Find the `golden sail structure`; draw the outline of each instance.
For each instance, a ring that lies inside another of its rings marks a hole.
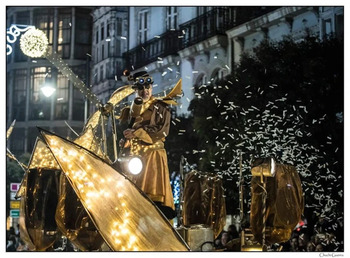
[[[126,85],[119,88],[113,92],[108,102],[115,106],[123,99],[135,92],[135,91],[132,87],[132,85]],[[83,136],[89,128],[90,127],[94,130],[96,130],[96,128],[101,122],[100,123],[101,115],[101,111],[97,110],[88,120],[85,126],[84,125],[83,133],[80,135]]]
[[[190,251],[187,245],[165,217],[148,197],[123,174],[117,171],[99,157],[82,147],[49,132],[41,130],[41,133],[52,153],[62,169],[87,212],[101,235],[111,250],[116,251]]]
[[[22,181],[21,186],[17,194],[21,199],[19,224],[22,239],[27,245],[31,251],[43,251],[50,250],[62,233],[80,249],[84,251],[91,250],[98,250],[104,242],[82,205],[77,198],[77,196],[65,177],[50,150],[43,141],[38,138],[35,145],[27,170]],[[92,144],[86,147],[95,146]]]
[[[44,251],[51,247],[57,239],[57,226],[55,220],[55,212],[58,200],[58,181],[60,169],[57,163],[53,157],[50,151],[42,140],[37,139],[28,167],[26,171],[19,190],[17,196],[21,197],[20,212],[19,222],[21,238],[27,245],[29,250]]]

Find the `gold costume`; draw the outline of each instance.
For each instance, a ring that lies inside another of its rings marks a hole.
[[[168,105],[161,100],[152,97],[147,102],[143,103],[140,116],[136,118],[135,122],[132,128],[135,129],[134,133],[135,137],[131,141],[130,153],[133,155],[138,155],[142,157],[144,167],[141,173],[137,175],[131,175],[130,177],[134,183],[146,193],[152,201],[162,203],[160,205],[170,207],[173,211],[175,209],[172,191],[170,183],[169,174],[166,151],[164,148],[165,137],[169,134],[171,115]]]

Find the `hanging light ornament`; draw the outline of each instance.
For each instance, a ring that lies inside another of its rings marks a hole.
[[[25,54],[30,57],[34,58],[38,58],[42,57],[46,54],[48,47],[48,41],[47,37],[44,32],[38,29],[30,29],[20,37],[20,47],[24,54]]]

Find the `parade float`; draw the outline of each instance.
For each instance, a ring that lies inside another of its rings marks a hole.
[[[82,131],[76,139],[67,139],[41,128],[28,165],[20,163],[25,173],[16,197],[20,199],[20,230],[22,239],[32,251],[41,251],[54,250],[55,243],[63,237],[69,240],[80,251],[213,251],[213,243],[225,226],[226,211],[221,179],[213,173],[194,171],[181,175],[181,202],[177,228],[175,228],[153,202],[128,178],[134,167],[129,165],[133,157],[119,157],[116,144],[117,140],[116,119],[115,109],[122,101],[133,93],[132,85],[126,85],[117,89],[104,105],[71,70],[58,54],[48,48],[47,38],[42,31],[30,27],[21,37],[21,49],[27,55],[33,58],[46,58],[79,89],[82,94],[96,107],[96,112],[90,116]],[[259,159],[252,166],[252,196],[249,228],[241,228],[240,238],[231,240],[226,250],[243,251],[266,250],[266,246],[287,241],[300,219],[303,209],[303,197],[300,180],[298,174],[293,166],[276,163],[273,158]],[[169,93],[161,99],[174,102],[182,93],[181,78]],[[110,121],[113,140],[113,155],[108,155],[107,150],[106,123]],[[239,185],[241,203],[244,199],[242,179]],[[15,160],[15,156],[8,149],[7,156]],[[244,216],[243,206],[240,202],[240,217]],[[7,138],[10,137],[14,122],[8,130]]]

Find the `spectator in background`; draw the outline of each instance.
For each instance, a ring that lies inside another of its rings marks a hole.
[[[229,241],[232,240],[230,237],[229,233],[225,231],[224,230],[221,234],[220,241],[216,241],[220,239],[218,239],[215,241],[215,245],[217,250],[220,249],[224,249],[228,246],[226,246]]]
[[[239,234],[237,230],[235,225],[231,224],[232,225],[229,225],[228,229],[228,233],[230,237],[230,239],[232,239],[239,238]]]
[[[318,244],[315,249],[316,252],[322,252],[323,251],[323,247],[322,244]]]
[[[288,250],[292,252],[296,252],[300,251],[299,248],[298,241],[298,237],[297,236],[293,237],[290,241],[290,250]]]
[[[22,239],[19,239],[19,244],[16,250],[17,251],[28,251],[28,247],[27,246]]]
[[[314,252],[315,250],[315,246],[313,242],[311,241],[310,240],[307,244],[306,249],[307,252]]]
[[[16,237],[14,235],[10,235],[7,241],[6,252],[12,252],[16,251]]]
[[[315,224],[314,229],[315,233],[326,233],[327,223],[327,222],[324,215],[321,214],[319,217],[318,222]]]
[[[305,233],[303,233],[299,235],[298,240],[298,245],[299,251],[306,251],[307,244],[309,241],[309,236]]]

